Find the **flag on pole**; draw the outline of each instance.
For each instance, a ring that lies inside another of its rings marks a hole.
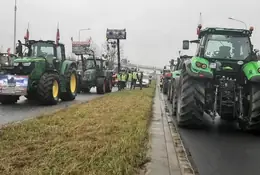
[[[7,51],[9,57],[10,55],[11,48],[8,48]]]
[[[58,22],[56,37],[56,43],[58,46],[60,38],[59,23]]]
[[[25,41],[28,41],[29,39],[29,22],[28,25],[25,36],[24,37]]]

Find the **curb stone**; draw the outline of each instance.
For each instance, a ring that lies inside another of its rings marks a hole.
[[[182,175],[195,175],[195,172],[188,158],[188,155],[184,146],[180,135],[178,131],[178,127],[176,125],[173,120],[173,118],[168,115],[166,115],[166,111],[165,109],[168,107],[167,104],[164,99],[163,95],[161,93],[161,100],[164,104],[164,108],[165,118],[166,116],[168,120],[168,124],[170,128],[171,134],[173,139],[174,145],[178,160],[181,170]]]

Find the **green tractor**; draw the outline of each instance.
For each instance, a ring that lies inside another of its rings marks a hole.
[[[191,59],[192,57],[193,56],[183,55],[179,55],[181,56],[176,59],[178,60],[173,60],[173,58],[170,62],[172,69],[171,73],[171,77],[168,84],[168,88],[167,99],[171,104],[173,102],[174,92],[174,82],[175,78],[180,76],[180,71],[181,67],[186,59]]]
[[[260,63],[256,57],[258,50],[254,49],[250,38],[252,34],[253,28],[247,30],[241,29],[219,28],[206,28],[198,32],[198,40],[191,41],[183,40],[183,49],[189,49],[189,43],[196,43],[198,47],[195,55],[191,58],[183,60],[180,65],[177,66],[176,71],[179,71],[180,75],[175,77],[173,83],[173,93],[172,102],[176,115],[176,120],[178,125],[184,127],[203,127],[207,116],[214,121],[217,116],[221,119],[227,121],[237,122],[239,126],[242,130],[260,130]]]
[[[0,76],[0,102],[3,104],[13,104],[18,101],[20,96],[25,96],[29,100],[36,100],[45,105],[56,105],[60,99],[64,101],[70,101],[75,99],[77,95],[77,75],[76,70],[77,66],[75,62],[65,59],[65,48],[63,44],[59,43],[57,45],[54,41],[46,40],[48,41],[38,40],[40,41],[32,40],[27,40],[23,45],[20,40],[16,50],[18,57],[13,62],[12,68],[1,69]],[[23,46],[27,50],[27,54],[23,52]]]
[[[80,56],[80,63],[81,65],[77,71],[78,77],[79,77],[78,92],[84,92],[88,93],[92,87],[96,87],[96,90],[97,94],[103,94],[112,92],[113,85],[112,82],[113,71],[108,69],[108,61],[105,59],[100,57],[96,57],[94,51],[90,49],[88,44],[84,42],[73,42],[72,45],[72,49],[75,54]]]

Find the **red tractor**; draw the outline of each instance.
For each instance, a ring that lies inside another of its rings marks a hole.
[[[112,76],[112,85],[113,87],[117,85],[118,81],[117,77],[117,73],[115,71]]]
[[[171,71],[170,69],[166,69],[166,66],[162,72],[162,74],[160,80],[160,85],[161,91],[165,94],[167,94],[168,90],[168,84],[171,79],[172,75]]]

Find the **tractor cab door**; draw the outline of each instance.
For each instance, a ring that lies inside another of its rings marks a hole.
[[[65,50],[63,45],[57,45],[56,48],[56,56],[53,60],[53,64],[56,70],[57,69],[59,72],[61,69],[62,64],[61,64],[64,59],[65,61]]]

